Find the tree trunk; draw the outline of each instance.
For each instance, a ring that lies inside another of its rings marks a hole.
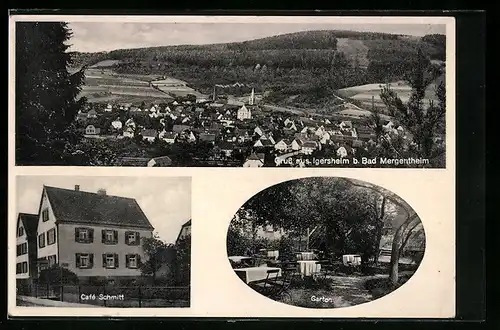
[[[397,230],[393,238],[391,254],[390,269],[389,279],[392,285],[395,286],[398,284],[399,275],[398,270],[400,256],[401,250],[405,236],[405,231],[415,219],[419,220],[416,213],[411,214],[400,226]]]

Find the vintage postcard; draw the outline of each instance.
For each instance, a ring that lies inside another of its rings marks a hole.
[[[453,17],[243,16],[131,16],[11,15],[9,29],[9,294],[9,316],[217,317],[234,318],[453,318],[455,314],[455,25]]]

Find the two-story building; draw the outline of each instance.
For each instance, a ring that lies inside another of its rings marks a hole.
[[[20,213],[18,217],[16,229],[16,281],[18,285],[25,284],[31,284],[31,280],[36,277],[37,271],[36,261],[37,249],[37,237],[38,215],[34,214]]]
[[[76,274],[82,282],[92,277],[115,279],[142,275],[139,267],[141,260],[145,258],[141,238],[146,237],[152,237],[153,227],[135,199],[108,195],[103,188],[96,193],[80,191],[77,184],[74,190],[44,186],[40,202],[37,231],[37,260],[48,260],[48,266],[59,264]]]

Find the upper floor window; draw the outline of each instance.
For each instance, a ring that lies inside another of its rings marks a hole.
[[[55,243],[56,241],[56,231],[54,227],[47,232],[47,245],[51,245]]]
[[[128,245],[139,245],[140,243],[140,233],[138,232],[129,231],[125,232],[125,243]]]
[[[18,256],[22,255],[27,254],[27,243],[25,242],[26,243],[18,244],[16,248],[17,256]]]
[[[43,233],[38,236],[38,242],[39,248],[41,248],[45,247],[46,242],[45,241],[45,233]]]
[[[24,235],[24,229],[22,226],[18,228],[18,237],[20,237]]]
[[[45,208],[42,212],[42,221],[45,222],[49,220],[49,212],[48,208]]]
[[[83,269],[88,268],[92,268],[94,263],[93,258],[94,255],[91,253],[76,253],[75,258],[76,256],[76,267],[79,268]]]
[[[118,231],[116,230],[102,230],[102,243],[107,244],[117,244],[118,242]]]
[[[90,228],[78,227],[79,228],[75,228],[75,242],[84,243],[92,243],[94,238],[94,229]]]

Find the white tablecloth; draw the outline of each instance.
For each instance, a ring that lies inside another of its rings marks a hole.
[[[297,261],[297,262],[299,266],[300,273],[304,276],[309,276],[315,273],[321,272],[320,271],[322,266],[315,261],[313,260],[300,260],[302,261]]]
[[[312,260],[314,257],[314,252],[300,252],[298,253],[297,254],[297,259],[300,260]]]
[[[242,261],[243,260],[248,260],[253,258],[246,256],[229,256],[228,258],[232,261],[238,263]]]
[[[266,279],[268,275],[267,272],[269,270],[279,270],[279,273],[269,274],[269,278],[280,277],[281,275],[281,268],[273,267],[248,267],[244,268],[234,269],[234,270],[247,284],[249,283]]]
[[[361,263],[361,256],[357,255],[343,255],[343,264],[346,265],[359,266]]]
[[[277,260],[279,256],[279,251],[277,250],[273,250],[275,251],[267,251],[267,256],[271,258],[275,258],[273,259]]]

